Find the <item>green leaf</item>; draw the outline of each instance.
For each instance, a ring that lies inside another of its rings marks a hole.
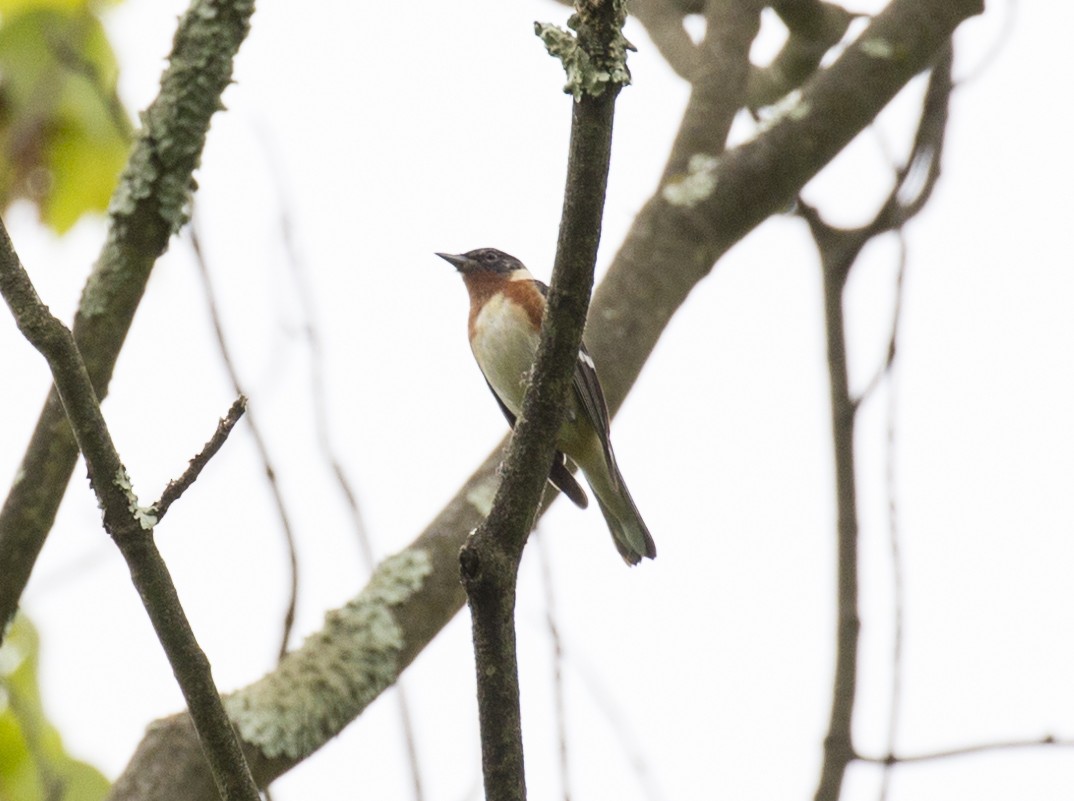
[[[131,124],[116,95],[117,61],[99,19],[92,13],[97,4],[52,0],[34,3],[0,0],[0,141],[0,208],[20,197],[37,204],[43,221],[62,234],[88,211],[104,211],[126,158],[132,134]]]
[[[72,11],[85,8],[87,4],[86,0],[0,0],[0,15],[13,15],[39,9],[56,9],[66,11]]]
[[[67,754],[58,733],[45,717],[37,680],[39,643],[36,631],[24,616],[18,615],[0,648],[0,800],[5,801],[37,801],[41,799],[64,801],[97,801],[104,798],[109,788],[108,782],[99,771]]]

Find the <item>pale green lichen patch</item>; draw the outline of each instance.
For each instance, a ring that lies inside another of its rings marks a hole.
[[[139,202],[150,196],[159,172],[152,159],[152,150],[146,128],[144,127],[137,132],[129,160],[109,204],[109,214],[115,217],[124,217],[133,214]],[[142,112],[142,121],[144,126],[147,117]]]
[[[894,55],[894,47],[888,40],[877,37],[873,37],[862,41],[860,45],[861,50],[868,56],[880,59],[891,59]]]
[[[323,628],[308,638],[301,648],[288,654],[275,671],[225,699],[226,708],[240,736],[270,758],[300,759],[315,751],[352,721],[371,701],[399,677],[398,656],[405,644],[404,631],[396,618],[395,609],[418,591],[433,568],[428,552],[419,548],[410,548],[381,562],[364,591],[341,608],[328,613]]]
[[[671,179],[662,189],[662,197],[672,206],[691,208],[711,196],[717,185],[716,173],[720,162],[718,158],[709,154],[697,153],[689,158],[686,174]]]
[[[597,62],[572,33],[553,24],[535,22],[535,33],[543,42],[549,54],[561,61],[568,78],[563,91],[571,94],[577,102],[583,95],[600,96],[609,85],[628,85],[631,79],[626,63],[627,50],[637,50],[622,34],[621,29],[617,31],[607,50]],[[567,26],[576,29],[578,24],[577,15],[572,15]]]
[[[784,120],[798,121],[807,117],[812,108],[810,102],[804,99],[800,89],[795,89],[785,95],[775,103],[758,109],[760,123],[756,132],[755,136],[759,136],[772,128],[778,123]]]
[[[140,506],[128,474],[122,466],[114,479],[114,483],[124,494],[128,503],[128,510],[139,524],[142,530],[151,531],[158,521],[157,517],[150,508]]]
[[[499,485],[499,477],[495,475],[484,478],[467,492],[466,499],[483,517],[487,517],[491,510],[494,498]]]

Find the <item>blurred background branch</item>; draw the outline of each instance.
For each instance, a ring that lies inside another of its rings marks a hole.
[[[179,22],[169,66],[162,75],[160,93],[146,111],[127,164],[111,197],[109,235],[87,282],[72,331],[98,398],[104,400],[117,358],[155,262],[165,250],[173,234],[184,225],[194,183],[191,173],[198,164],[212,115],[221,107],[220,96],[231,80],[232,61],[249,28],[253,0],[195,1]],[[0,511],[0,564],[6,579],[0,586],[0,634],[14,614],[39,553],[50,530],[79,453],[55,390],[49,393],[20,466],[18,476]]]

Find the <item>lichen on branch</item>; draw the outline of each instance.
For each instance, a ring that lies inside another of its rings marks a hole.
[[[603,2],[579,3],[577,12],[569,17],[567,25],[574,33],[550,23],[535,22],[535,33],[541,39],[549,53],[561,61],[568,78],[563,91],[571,94],[577,102],[584,95],[599,97],[610,85],[617,89],[630,83],[631,77],[626,63],[627,51],[637,49],[621,34],[626,15],[625,1],[621,0],[607,0]]]

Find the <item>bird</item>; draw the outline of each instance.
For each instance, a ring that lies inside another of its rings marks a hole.
[[[435,253],[455,267],[462,277],[470,298],[468,333],[472,353],[495,399],[512,429],[521,411],[523,398],[538,346],[548,287],[532,275],[519,259],[493,248],[482,248],[459,254]],[[565,419],[557,435],[557,449],[548,480],[583,510],[588,504],[587,496],[568,468],[565,456],[576,464],[585,477],[604,516],[618,552],[628,565],[636,565],[644,558],[654,559],[657,547],[624,482],[611,445],[608,409],[595,366],[583,340],[575,366]]]

